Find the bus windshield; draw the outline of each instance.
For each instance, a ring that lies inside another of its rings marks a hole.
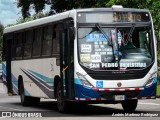
[[[153,57],[153,41],[151,31],[151,26],[149,25],[140,26],[133,24],[129,26],[108,27],[104,26],[96,25],[92,27],[82,27],[78,28],[78,42],[79,60],[80,64],[85,67],[94,70],[128,70],[139,69],[143,69],[150,65],[152,63]]]

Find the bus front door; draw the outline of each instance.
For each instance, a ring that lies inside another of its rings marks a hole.
[[[74,60],[74,51],[73,53],[74,49],[74,36],[73,38],[74,34],[73,30],[70,26],[69,28],[64,29],[59,33],[61,34],[60,41],[60,55],[62,56],[60,56],[61,74],[62,85],[61,88],[62,91],[61,92],[63,93],[63,97],[69,100],[73,100],[74,98],[74,62],[73,64]]]

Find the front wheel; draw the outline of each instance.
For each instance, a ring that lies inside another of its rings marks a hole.
[[[136,99],[132,100],[127,100],[122,102],[122,106],[124,110],[124,111],[129,112],[131,112],[135,110],[137,106],[138,102],[138,100]]]
[[[56,92],[57,96],[57,107],[60,112],[66,112],[68,107],[67,108],[68,105],[67,100],[66,102],[62,94],[61,89],[61,83],[59,82],[57,86],[57,94]]]

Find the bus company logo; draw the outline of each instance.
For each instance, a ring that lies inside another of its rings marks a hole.
[[[2,112],[2,118],[11,117],[12,117],[11,112]]]
[[[122,85],[121,81],[120,83],[119,81],[117,84],[118,87],[121,87]]]

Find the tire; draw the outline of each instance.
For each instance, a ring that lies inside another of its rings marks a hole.
[[[137,107],[138,101],[139,100],[136,99],[132,100],[127,100],[123,102],[122,101],[122,106],[125,112],[130,112],[135,111],[136,107]]]
[[[24,106],[34,106],[32,105],[36,106],[34,105],[39,105],[40,101],[40,98],[32,97],[25,96],[24,85],[23,86],[23,81],[21,81],[20,84],[20,94],[21,104]]]
[[[57,91],[56,95],[57,97],[57,107],[59,111],[60,112],[64,112],[62,113],[67,112],[67,108],[70,108],[68,106],[68,102],[64,100],[64,99],[61,92],[61,83],[59,82],[57,86]]]

